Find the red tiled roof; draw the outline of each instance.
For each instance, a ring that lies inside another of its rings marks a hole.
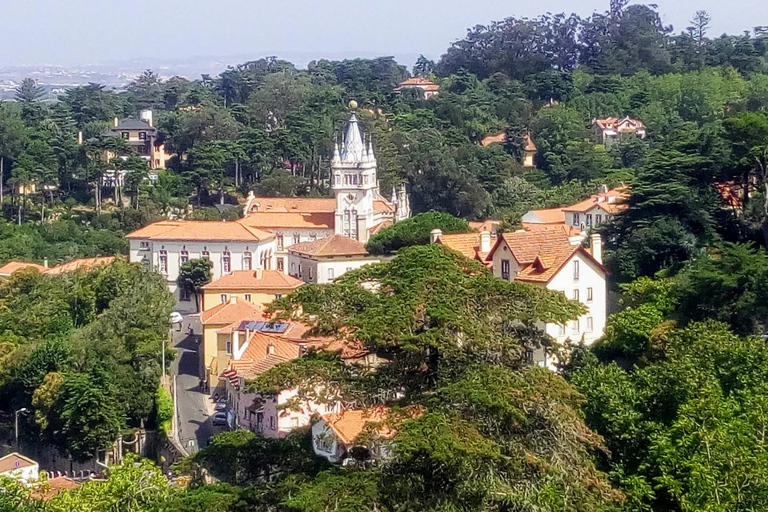
[[[90,258],[78,259],[47,269],[44,273],[51,275],[55,275],[72,272],[78,270],[82,270],[89,271],[97,267],[103,266],[107,266],[113,263],[115,259],[114,257],[97,257],[95,258]]]
[[[8,262],[4,265],[0,267],[0,276],[10,276],[14,272],[20,269],[25,268],[33,268],[43,273],[49,269],[45,266],[33,263],[16,260],[13,260]]]
[[[251,199],[251,212],[256,213],[282,212],[303,213],[335,213],[336,207],[336,198],[313,198],[303,197],[299,198],[261,197],[255,197]]]
[[[601,209],[611,214],[615,214],[627,208],[626,200],[629,198],[629,187],[618,187],[604,192],[595,194],[584,200],[575,204],[562,208],[566,212],[571,212],[582,213],[590,210],[597,206]]]
[[[254,212],[237,222],[252,227],[267,229],[288,228],[319,229],[333,229],[335,222],[335,212],[313,212],[307,213],[271,211],[265,212]]]
[[[544,224],[564,224],[566,219],[565,216],[565,210],[562,208],[552,208],[546,209],[532,210],[525,215],[533,214]]]
[[[275,270],[238,270],[222,276],[218,279],[207,284],[202,287],[205,290],[253,289],[285,290],[290,291],[302,286],[304,282],[282,272]]]
[[[384,229],[393,225],[393,221],[387,220],[377,224],[373,227],[369,229],[369,235],[373,235],[377,234]]]
[[[480,142],[481,146],[488,146],[492,144],[498,143],[502,143],[506,141],[506,132],[502,132],[495,135],[488,135],[483,138]]]
[[[152,224],[128,234],[126,238],[168,240],[200,240],[223,241],[237,241],[268,240],[274,238],[274,234],[237,222],[213,221],[202,221],[164,220]]]
[[[346,410],[341,413],[329,413],[322,416],[322,418],[340,440],[345,444],[352,444],[369,423],[380,423],[385,421],[389,413],[389,408],[385,406],[377,406],[372,408],[363,410],[358,409],[354,410]],[[386,438],[390,438],[396,436],[396,431],[386,425],[382,424],[376,428],[375,433],[380,436]]]
[[[469,227],[479,232],[487,231],[495,236],[495,233],[497,233],[502,223],[501,220],[488,219],[482,222],[476,221],[469,221]]]
[[[360,242],[336,233],[335,235],[309,242],[305,242],[292,245],[287,249],[291,252],[316,257],[351,256],[366,256],[367,252],[364,245]]]
[[[439,85],[432,82],[424,78],[418,77],[411,77],[400,83],[399,87],[395,88],[394,91],[399,91],[403,88],[414,87],[418,87],[430,92],[439,91]]]
[[[485,263],[486,253],[480,253],[480,233],[463,233],[459,234],[444,234],[439,236],[437,242],[447,247],[460,253],[469,259],[476,259]]]
[[[205,311],[200,314],[200,322],[204,325],[225,325],[244,320],[260,320],[264,318],[264,309],[241,298],[231,297],[227,302],[219,304]]]

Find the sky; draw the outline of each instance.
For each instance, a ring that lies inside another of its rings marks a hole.
[[[512,2],[508,0],[192,0],[0,0],[0,65],[77,65],[106,63],[130,59],[187,59],[200,56],[230,56],[300,55],[315,58],[371,57],[377,55],[426,56],[437,59],[452,42],[462,38],[469,27],[512,16],[534,16],[546,12],[575,12],[583,16],[608,9],[608,0],[548,0]],[[685,28],[695,11],[705,9],[713,18],[711,34],[738,33],[758,25],[768,25],[768,0],[653,0],[658,5],[665,24],[674,24],[676,32]]]

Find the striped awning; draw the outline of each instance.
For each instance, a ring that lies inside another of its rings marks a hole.
[[[238,388],[239,386],[239,378],[237,370],[236,370],[230,366],[227,370],[223,372],[220,376],[221,379],[229,381],[233,387]]]

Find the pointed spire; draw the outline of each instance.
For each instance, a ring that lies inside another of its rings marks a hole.
[[[332,162],[335,163],[340,163],[341,161],[339,147],[338,143],[336,143],[335,146],[333,158]]]
[[[393,204],[397,204],[397,195],[395,187],[392,187],[392,192],[391,201],[389,201]]]
[[[361,162],[363,159],[364,147],[360,130],[358,124],[357,116],[352,112],[346,131],[341,152],[341,157],[344,162]]]

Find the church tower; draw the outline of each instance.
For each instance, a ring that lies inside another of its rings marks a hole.
[[[335,233],[367,243],[369,235],[369,229],[373,227],[375,218],[374,202],[378,192],[376,160],[370,140],[364,140],[354,111],[357,107],[357,103],[353,101],[349,103],[352,110],[341,147],[336,147],[331,165],[332,171],[332,186],[336,199],[335,224]]]

